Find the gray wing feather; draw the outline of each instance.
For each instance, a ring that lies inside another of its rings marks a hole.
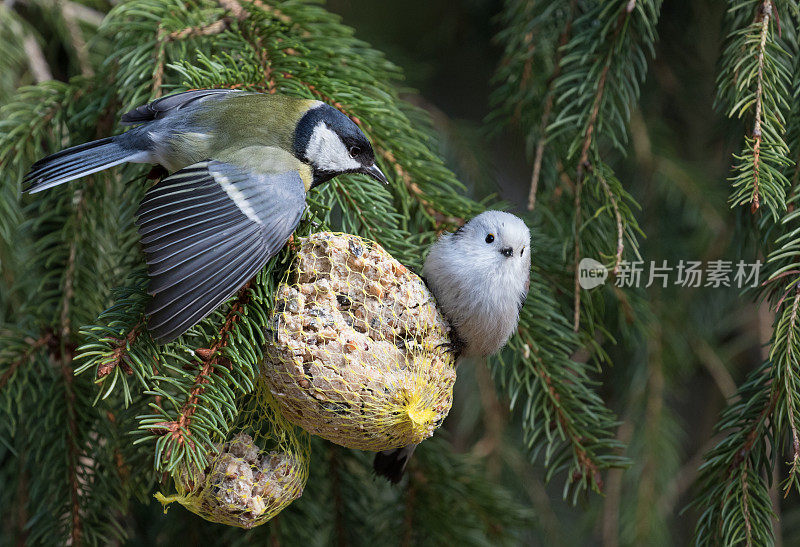
[[[145,238],[141,238],[143,243],[147,243],[152,252],[173,248],[181,248],[185,242],[189,242],[213,235],[217,231],[226,229],[230,227],[238,224],[238,219],[232,216],[227,220],[216,221],[211,225],[205,224],[204,226],[179,229],[165,237],[156,238],[154,237],[145,242]]]
[[[219,213],[224,213],[229,210],[228,203],[230,198],[223,193],[209,196],[200,196],[181,199],[181,196],[176,196],[175,203],[167,203],[149,208],[146,214],[139,216],[139,225],[143,233],[148,233],[151,229],[160,227],[166,224],[177,223],[199,216],[207,217]],[[193,217],[182,217],[183,212],[191,210]]]
[[[262,242],[262,235],[255,229],[248,229],[244,232],[240,229],[230,233],[227,238],[220,236],[211,241],[207,240],[199,246],[191,245],[181,252],[175,253],[157,262],[152,260],[148,253],[149,273],[153,279],[150,285],[150,292],[159,292],[170,288],[174,300],[190,292],[205,280],[203,274],[210,270],[218,272],[220,261],[224,260],[232,262],[238,259],[238,253],[244,253],[258,248]]]
[[[174,323],[181,314],[185,312],[192,314],[196,312],[193,305],[205,295],[209,297],[220,297],[226,299],[242,285],[228,290],[221,287],[227,287],[227,282],[230,278],[245,274],[241,270],[249,264],[253,254],[254,241],[250,240],[245,240],[236,245],[230,253],[226,253],[221,259],[225,259],[225,266],[223,270],[208,267],[208,263],[202,270],[192,272],[192,278],[178,277],[176,272],[169,272],[172,278],[165,281],[166,287],[155,294],[163,296],[153,305],[152,310],[153,314],[168,309],[173,309],[173,312],[163,318],[163,322]],[[161,325],[153,316],[153,330]],[[242,284],[261,268],[262,263]],[[217,295],[210,294],[211,291],[219,291]]]
[[[206,302],[209,309],[206,315],[222,304],[262,268],[269,258],[264,252],[253,255],[244,254],[242,262],[236,264],[236,268],[231,268],[230,273],[220,280],[216,280],[210,288],[206,285],[197,288],[190,296],[198,295],[192,301],[179,310],[177,314],[171,317],[168,325],[156,326],[157,331],[163,332],[162,339],[167,340],[173,339],[180,335],[201,320],[195,310],[199,303]]]
[[[200,214],[190,216],[186,218],[170,222],[171,226],[169,231],[163,229],[157,230],[160,225],[157,224],[144,229],[140,227],[139,231],[142,238],[142,243],[146,243],[167,238],[176,234],[181,230],[192,230],[197,229],[197,226],[215,226],[219,223],[225,222],[239,218],[239,210],[232,210],[230,211],[223,211],[213,214],[204,215]]]
[[[299,222],[305,207],[305,189],[299,174],[295,171],[274,175],[253,173],[226,163],[211,161],[193,165],[172,175],[147,192],[138,213],[138,224],[147,261],[150,280],[149,291],[153,296],[146,309],[150,317],[148,327],[155,339],[161,342],[172,340],[205,317],[229,298],[262,268],[269,259],[281,249]],[[186,191],[197,188],[197,197]],[[227,191],[219,182],[224,180]]]
[[[186,107],[186,106],[206,99],[211,96],[218,96],[231,93],[240,93],[243,91],[228,89],[203,89],[177,93],[160,98],[152,102],[138,107],[124,114],[119,122],[123,125],[130,125],[142,123],[162,118],[168,114]]]

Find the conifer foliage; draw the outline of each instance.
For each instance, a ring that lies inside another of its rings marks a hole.
[[[403,72],[318,2],[294,0],[139,0],[56,3],[28,0],[19,7],[0,4],[0,74],[0,167],[0,543],[97,544],[152,537],[166,542],[204,540],[212,533],[227,543],[270,540],[290,544],[519,544],[531,541],[535,530],[564,539],[579,512],[597,518],[591,532],[608,544],[670,544],[677,523],[690,518],[696,544],[772,544],[781,507],[775,493],[800,494],[800,379],[800,271],[798,187],[800,176],[800,5],[794,0],[730,0],[726,4],[716,77],[716,108],[741,135],[726,178],[706,179],[660,141],[641,98],[659,47],[661,0],[505,0],[494,25],[501,60],[495,71],[487,129],[518,131],[524,138],[530,170],[527,214],[534,247],[530,289],[517,332],[503,352],[487,362],[494,384],[487,392],[482,362],[459,370],[462,385],[477,376],[481,389],[457,419],[508,415],[514,429],[483,431],[502,469],[453,447],[446,427],[419,447],[399,488],[373,477],[370,453],[344,449],[312,437],[310,472],[304,495],[266,525],[247,532],[210,524],[176,506],[164,517],[152,494],[170,493],[183,470],[205,466],[215,445],[234,434],[244,402],[256,389],[276,287],[287,271],[291,249],[280,252],[230,300],[174,342],[159,346],[149,336],[144,314],[147,278],[134,220],[138,204],[158,173],[137,165],[119,167],[31,196],[21,196],[20,182],[33,161],[63,148],[115,134],[121,113],[168,93],[219,86],[326,101],[351,117],[374,144],[378,164],[391,181],[385,188],[362,175],[341,176],[311,191],[296,237],[323,230],[349,232],[378,242],[404,265],[419,270],[428,244],[496,202],[471,195],[440,157],[436,120],[401,96]],[[710,256],[762,257],[764,283],[747,294],[723,287],[713,294],[627,287],[619,282],[644,253],[697,252]],[[680,416],[668,393],[679,393],[696,369],[708,370],[727,401],[712,439],[700,439],[696,458],[683,453]],[[747,370],[737,389],[731,377],[750,323],[735,323],[733,311],[758,300],[774,314],[770,343],[759,366]],[[585,257],[601,261],[610,274],[606,286],[589,291],[580,287],[579,264]],[[61,72],[52,75],[42,41],[56,40]],[[666,303],[679,302],[687,312],[675,313]],[[714,183],[728,193],[729,212]],[[725,223],[736,216],[735,238]],[[520,500],[522,489],[537,511]]]
[[[631,330],[621,335],[656,340],[648,344],[649,374],[647,397],[663,397],[653,390],[655,378],[663,390],[663,351],[660,340],[670,340],[668,316],[658,304],[642,302],[638,292],[593,292],[588,299],[578,288],[577,265],[582,256],[603,257],[612,273],[620,273],[620,265],[637,258],[636,204],[614,176],[615,153],[626,153],[631,106],[636,103],[656,43],[660,2],[632,1],[604,2],[530,2],[507,0],[498,41],[504,48],[504,58],[496,74],[495,119],[508,120],[525,134],[532,170],[528,208],[535,211],[544,206],[551,210],[555,233],[572,235],[571,247],[562,251],[576,263],[572,322],[579,334],[599,336],[596,329],[608,326],[608,305],[635,319]],[[737,256],[766,255],[766,281],[760,292],[777,314],[767,360],[743,382],[717,425],[721,440],[705,456],[689,511],[698,514],[694,540],[700,544],[771,544],[776,507],[770,493],[774,469],[782,476],[782,490],[787,496],[795,489],[800,451],[798,440],[797,343],[798,334],[796,192],[797,188],[798,6],[797,2],[735,1],[726,2],[725,41],[719,57],[716,108],[745,124],[742,151],[733,155],[729,202],[741,219],[742,233],[751,232],[757,242],[755,250],[740,244]],[[620,516],[619,493],[629,486],[618,482],[604,511],[603,538],[612,544],[623,537],[634,543],[670,540],[663,512],[640,507]],[[650,456],[637,443],[666,443],[675,426],[650,421],[663,402],[648,401],[643,417],[649,427],[663,427],[663,436],[654,438],[655,432],[631,433],[634,425],[622,424],[617,435],[623,439],[635,436],[627,453],[652,459],[650,465],[674,466],[670,451]],[[649,156],[645,171],[659,171],[658,162],[671,164],[672,187],[658,204],[668,216],[683,175],[666,153],[648,149],[636,151],[638,156]],[[633,473],[648,473],[647,462],[635,462]],[[692,197],[679,186],[677,192],[691,205]],[[642,487],[633,489],[637,497],[643,494]],[[617,529],[629,523],[632,531]],[[595,358],[603,363],[602,351]]]
[[[718,82],[718,100],[729,116],[746,120],[743,152],[735,157],[730,200],[733,206],[744,205],[754,214],[762,207],[767,209],[753,226],[767,260],[766,280],[761,293],[776,315],[767,360],[748,376],[723,414],[718,426],[723,438],[707,455],[700,474],[698,494],[693,503],[702,512],[696,528],[696,539],[699,544],[725,543],[772,544],[774,540],[772,521],[776,509],[769,495],[774,469],[780,469],[781,492],[787,496],[798,487],[797,467],[800,462],[800,439],[797,427],[799,417],[797,379],[800,292],[798,294],[797,215],[794,204],[797,198],[798,114],[797,94],[800,89],[798,35],[800,8],[796,2],[737,2],[729,9],[726,25],[729,35],[723,54]]]
[[[146,171],[135,166],[116,169],[31,197],[19,197],[19,179],[33,160],[55,150],[110,134],[121,112],[169,92],[192,88],[227,87],[325,100],[350,115],[374,143],[379,164],[392,180],[388,190],[358,176],[341,177],[309,195],[310,207],[297,235],[324,228],[348,231],[376,240],[406,265],[420,267],[420,252],[441,230],[452,229],[484,208],[463,195],[463,188],[437,156],[429,123],[421,112],[397,98],[401,71],[318,5],[300,2],[176,1],[132,0],[111,10],[94,42],[109,45],[93,76],[77,76],[67,84],[46,83],[20,89],[2,110],[4,136],[0,145],[4,199],[3,244],[4,272],[2,350],[3,445],[4,507],[16,507],[7,523],[9,532],[28,539],[99,543],[126,533],[108,511],[124,512],[131,498],[147,499],[159,482],[194,464],[203,466],[212,443],[226,437],[238,413],[237,401],[254,390],[265,339],[264,330],[276,285],[287,265],[282,253],[225,305],[173,343],[159,347],[150,339],[142,315],[147,286],[132,215],[147,186]],[[299,541],[313,532],[340,538],[415,538],[436,543],[436,537],[508,540],[529,516],[509,496],[440,442],[425,443],[412,467],[405,497],[370,478],[368,457],[316,443],[311,479],[303,499],[282,514],[271,532]],[[619,463],[611,430],[615,420],[595,392],[588,366],[569,357],[581,344],[554,298],[554,289],[537,270],[520,326],[523,333],[495,368],[513,407],[521,410],[527,443],[575,495],[588,488],[599,489],[603,469]],[[448,521],[432,519],[431,506],[447,498]],[[365,518],[383,513],[386,521],[366,528]],[[309,527],[301,520],[310,513],[322,526]],[[32,518],[43,524],[27,528]]]

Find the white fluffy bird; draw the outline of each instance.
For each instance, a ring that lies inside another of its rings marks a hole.
[[[509,213],[498,211],[487,211],[470,220],[455,232],[442,235],[430,250],[423,268],[423,276],[453,330],[451,335],[458,359],[471,356],[488,356],[502,349],[517,327],[520,310],[527,296],[531,258],[529,229],[521,219]],[[374,471],[395,483],[401,479],[406,465],[416,446],[409,446],[376,454]]]

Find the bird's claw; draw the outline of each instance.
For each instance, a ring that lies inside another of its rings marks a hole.
[[[437,350],[438,349],[444,348],[447,353],[451,353],[457,357],[464,349],[464,345],[462,341],[456,338],[453,338],[447,342],[442,343],[437,346]]]

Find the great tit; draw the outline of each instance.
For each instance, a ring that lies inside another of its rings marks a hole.
[[[529,229],[521,219],[509,213],[498,211],[486,211],[472,219],[452,234],[444,234],[432,245],[423,267],[423,276],[439,307],[451,326],[457,365],[463,357],[492,355],[502,349],[517,327],[520,311],[528,294],[531,257]],[[374,470],[394,483],[399,481],[416,445],[376,453],[373,465]]]
[[[173,173],[147,191],[137,213],[137,223],[148,267],[150,300],[147,306],[148,328],[155,340],[162,343],[175,339],[222,304],[260,270],[270,258],[282,248],[298,224],[304,210],[307,191],[342,173],[362,173],[384,183],[388,181],[376,164],[372,145],[354,122],[339,110],[320,101],[225,89],[205,89],[168,95],[122,115],[121,124],[136,126],[122,134],[66,149],[36,162],[24,180],[26,193],[38,192],[125,162],[158,164]]]

